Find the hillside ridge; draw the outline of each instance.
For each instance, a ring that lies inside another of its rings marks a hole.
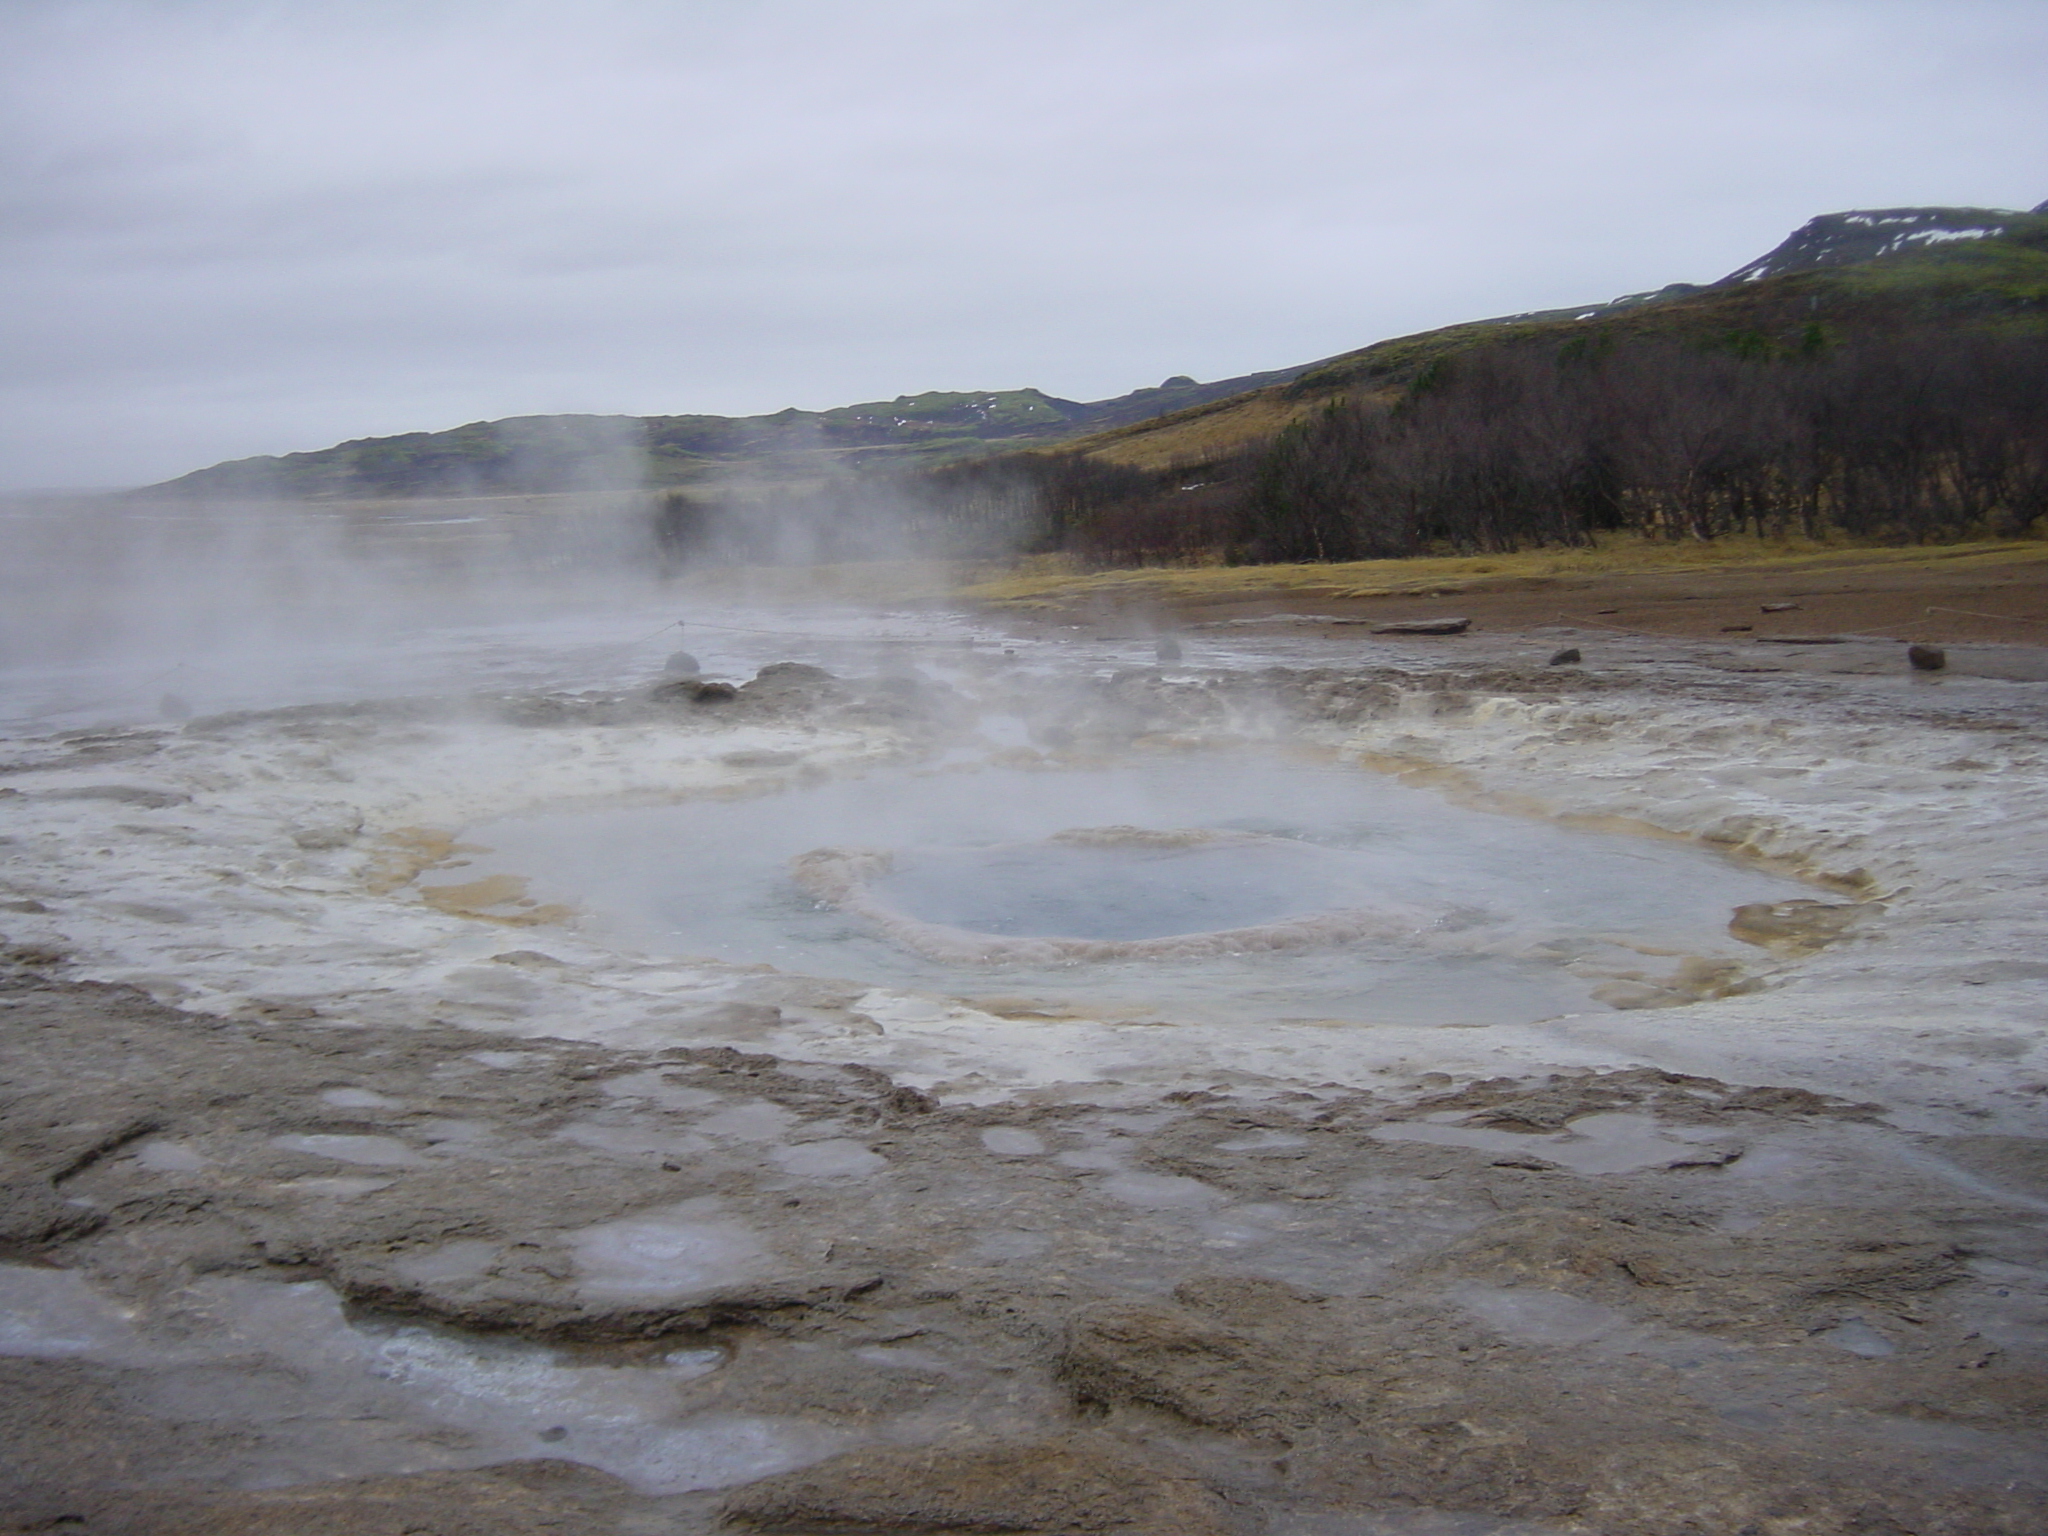
[[[721,467],[775,462],[787,473],[802,474],[806,463],[829,457],[858,467],[882,458],[932,465],[963,456],[1102,430],[1286,382],[1301,370],[1283,369],[1203,383],[1182,374],[1104,401],[1076,402],[1031,388],[989,391],[932,391],[817,411],[790,408],[758,416],[578,414],[531,415],[468,423],[454,428],[349,440],[321,450],[231,460],[143,489],[154,494],[320,500],[462,494],[549,493],[621,488],[621,481],[646,488],[685,485],[717,474]]]
[[[1821,267],[1851,265],[1937,244],[2002,236],[2048,208],[2048,202],[2029,212],[1962,207],[1912,207],[1877,210],[1851,210],[1821,215],[1809,220],[1777,247],[1712,285],[1720,287]]]
[[[1110,399],[1081,403],[1036,390],[934,391],[816,411],[791,408],[764,415],[535,415],[469,423],[451,429],[351,440],[321,450],[227,461],[144,489],[147,494],[329,500],[682,487],[739,467],[802,479],[833,463],[853,468],[892,462],[920,469],[998,453],[1054,447],[1152,467],[1191,461],[1270,435],[1314,403],[1353,390],[1399,387],[1443,359],[1475,346],[1605,321],[1700,336],[1770,333],[1798,313],[1898,304],[1917,283],[1925,300],[1947,288],[2023,310],[2048,304],[2048,229],[2048,201],[2031,211],[1939,206],[1844,211],[1811,218],[1770,251],[1710,284],[1678,283],[1593,304],[1485,318],[1385,340],[1309,363],[1204,383],[1182,374]]]

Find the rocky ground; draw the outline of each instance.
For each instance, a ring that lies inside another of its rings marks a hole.
[[[1366,1536],[1370,1533],[2029,1533],[2048,1506],[2048,1162],[2038,1001],[2039,704],[2025,683],[1874,694],[1817,674],[1758,685],[1695,655],[1650,655],[1636,671],[1531,667],[1482,652],[1461,666],[1105,677],[1078,688],[989,676],[1047,754],[1155,749],[1273,729],[1508,810],[1700,837],[1813,877],[1815,913],[1750,914],[1757,983],[1719,998],[1676,994],[1534,1031],[1410,1030],[1372,1059],[1305,1044],[1292,1077],[1158,1027],[1078,1087],[929,1064],[976,1030],[1054,1029],[953,1007],[923,1034],[845,984],[724,971],[662,1029],[606,1024],[623,994],[571,932],[501,899],[423,901],[417,879],[457,850],[411,823],[446,748],[431,717],[331,709],[22,743],[9,765],[12,854],[0,1120],[2,1530],[164,1533],[997,1532]],[[517,699],[494,705],[494,772],[526,784],[624,738],[656,743],[671,783],[712,760],[754,775],[938,748],[972,725],[972,688],[898,676],[862,686],[786,668],[740,690]],[[304,908],[294,967],[316,948],[347,982],[225,990],[258,898]],[[464,945],[461,969],[376,971],[343,937],[403,908],[379,943]],[[202,862],[241,902],[216,919],[181,881]],[[93,861],[124,838],[163,852],[96,886]],[[277,785],[271,830],[249,829],[259,784]]]

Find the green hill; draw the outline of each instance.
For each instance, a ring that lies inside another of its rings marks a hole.
[[[1292,379],[1034,452],[1002,455],[947,471],[962,501],[1007,493],[1014,504],[1041,509],[1022,546],[1113,565],[1195,560],[1321,561],[1581,543],[1614,529],[1670,539],[1708,539],[1735,532],[1914,540],[2023,534],[2048,518],[2048,213],[1908,208],[1822,216],[1760,259],[1708,286],[1679,285],[1594,306],[1472,322],[1378,343],[1301,370]]]
[[[686,487],[742,465],[769,470],[773,478],[804,480],[828,462],[855,469],[884,463],[924,470],[994,455],[1062,448],[1114,465],[1160,471],[1212,465],[1265,440],[1323,404],[1363,394],[1395,395],[1463,353],[1512,343],[1599,349],[1651,336],[1762,355],[1812,345],[1816,335],[1842,337],[1931,324],[2033,334],[2048,328],[2048,204],[2030,213],[1968,208],[1862,210],[1819,216],[1769,253],[1713,284],[1675,284],[1594,304],[1479,320],[1370,344],[1314,363],[1204,384],[1182,375],[1110,400],[1077,403],[1032,389],[925,393],[819,411],[786,410],[763,416],[529,416],[343,443],[321,450],[229,461],[147,489],[152,494],[330,500]]]
[[[1469,322],[1383,341],[1295,370],[1290,378],[1244,394],[1196,404],[1146,422],[1077,437],[1068,446],[1115,463],[1151,468],[1204,464],[1266,437],[1326,402],[1361,392],[1397,392],[1464,352],[1520,342],[1595,350],[1648,336],[1751,352],[1789,351],[1810,343],[1816,325],[1835,338],[1929,325],[2048,335],[2048,204],[2030,213],[1944,208],[1853,212],[1816,217],[1772,252],[1711,285],[1681,284],[1596,304]]]
[[[882,460],[931,465],[1132,422],[1288,379],[1295,369],[1202,384],[1184,376],[1107,401],[1075,403],[1032,389],[977,392],[932,392],[814,412],[791,409],[759,417],[537,415],[466,424],[453,429],[356,440],[321,450],[230,461],[147,488],[151,495],[338,500],[680,487],[711,477],[722,467],[770,465],[796,479],[826,459],[856,467]]]

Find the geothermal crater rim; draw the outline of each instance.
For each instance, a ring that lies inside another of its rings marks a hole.
[[[902,896],[877,887],[900,867],[896,850],[825,846],[797,856],[790,865],[794,883],[815,897],[859,919],[892,943],[940,963],[985,965],[1171,959],[1234,953],[1275,952],[1335,946],[1362,939],[1411,936],[1435,925],[1422,909],[1390,903],[1383,907],[1333,906],[1249,923],[1138,937],[1055,933],[1004,934],[966,923],[946,923],[908,910]],[[1300,840],[1259,833],[1199,828],[1158,829],[1117,824],[1063,829],[1040,839],[941,851],[942,855],[987,866],[1015,854],[1108,853],[1159,865],[1171,860],[1185,870],[1187,861],[1173,855],[1228,850],[1280,856],[1297,867],[1332,855]],[[1080,927],[1102,917],[1068,908]]]
[[[470,849],[462,886],[432,888],[429,905],[507,896],[456,915],[525,928],[573,913],[572,927],[598,949],[664,964],[686,957],[954,998],[975,995],[993,970],[1039,1005],[1080,1016],[1157,1017],[1234,1028],[1248,1018],[1471,1025],[1525,1023],[1591,1009],[1677,1006],[1745,984],[1760,951],[1728,925],[1736,908],[1809,896],[1812,888],[1681,839],[1659,840],[1508,814],[1340,761],[1310,762],[1229,742],[1210,752],[1140,755],[1103,763],[839,763],[840,772],[804,773],[805,752],[748,753],[749,784],[670,786],[667,794],[517,810],[437,836],[435,852]]]

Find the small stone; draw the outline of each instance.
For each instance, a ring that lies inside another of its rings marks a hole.
[[[1582,662],[1582,653],[1578,647],[1567,647],[1556,652],[1550,657],[1548,664],[1554,666],[1576,665]]]
[[[1907,658],[1913,670],[1926,671],[1939,671],[1945,669],[1946,663],[1945,651],[1938,647],[1922,645],[1913,645],[1908,648]]]
[[[363,823],[359,813],[347,812],[330,816],[313,818],[297,826],[292,833],[293,843],[303,851],[322,851],[346,847],[360,835]]]
[[[1690,1150],[1673,1160],[1662,1165],[1665,1169],[1674,1170],[1690,1168],[1713,1168],[1724,1167],[1740,1159],[1745,1149],[1740,1146],[1710,1146]]]
[[[731,684],[719,682],[707,682],[697,686],[690,695],[693,703],[700,704],[720,704],[730,702],[738,697],[738,689]]]
[[[1760,611],[1765,614],[1798,610],[1801,604],[1789,601],[1784,602],[1768,603],[1760,605]]]
[[[1157,661],[1162,664],[1176,663],[1182,660],[1183,653],[1182,648],[1178,641],[1170,636],[1162,636],[1155,641],[1155,656]]]

